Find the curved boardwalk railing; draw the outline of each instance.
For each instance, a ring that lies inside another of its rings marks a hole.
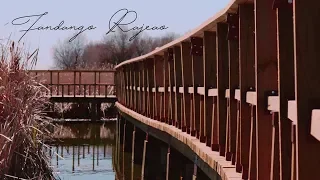
[[[219,152],[219,156],[234,165],[234,171],[242,173],[242,179],[284,179],[298,179],[302,180],[319,179],[317,170],[320,166],[320,79],[319,73],[320,61],[320,49],[317,43],[320,39],[320,26],[318,13],[320,9],[320,1],[312,0],[255,0],[233,0],[225,9],[188,34],[145,55],[124,62],[116,66],[116,84],[119,110],[127,112],[133,111],[141,115],[138,119],[150,125],[151,121],[156,121],[157,126],[165,130],[168,124],[181,130],[181,134],[185,133],[195,137],[212,151]]]

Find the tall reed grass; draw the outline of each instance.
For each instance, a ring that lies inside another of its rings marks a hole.
[[[41,112],[49,102],[44,95],[46,88],[35,81],[32,77],[28,75],[28,68],[32,68],[35,63],[36,51],[30,55],[24,53],[22,47],[17,46],[12,42],[9,44],[2,45],[0,55],[0,179],[41,179],[50,180],[54,178],[49,162],[49,158],[43,150],[46,145],[42,144],[44,138],[49,138],[49,132],[46,127],[50,124],[50,119]]]

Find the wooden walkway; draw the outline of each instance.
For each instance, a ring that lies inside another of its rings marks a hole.
[[[43,85],[48,88],[46,96],[50,98],[51,101],[56,102],[91,102],[96,101],[100,103],[114,103],[117,99],[115,95],[114,80],[114,71],[110,70],[33,70],[28,73],[36,78],[34,79],[38,81]]]
[[[199,153],[211,149],[210,159],[219,160],[217,164],[228,162],[233,168],[229,169],[233,174],[242,173],[240,179],[279,180],[298,179],[302,180],[313,179],[319,179],[317,172],[320,162],[320,78],[319,74],[320,60],[320,52],[318,44],[320,40],[320,25],[318,15],[320,8],[320,1],[312,0],[272,0],[231,0],[228,6],[188,34],[145,55],[124,62],[116,66],[116,87],[119,110],[130,114],[139,121],[172,134],[172,136],[191,137],[202,143],[189,144]],[[221,174],[226,179],[235,179],[231,176]]]
[[[73,108],[66,110],[69,112],[65,113],[64,104],[67,103],[73,103],[82,104],[80,103],[90,104],[90,115],[91,121],[101,120],[101,111],[102,113],[101,107],[102,103],[109,103],[114,104],[117,100],[115,89],[114,77],[115,71],[111,70],[32,70],[27,73],[31,76],[43,86],[44,86],[45,96],[53,103],[46,110],[47,115],[54,118],[58,118],[62,115],[67,114],[71,112],[72,116],[88,116],[83,112],[79,112],[87,109],[81,109]],[[58,113],[57,110],[54,106],[55,103],[62,103],[62,108]],[[82,117],[87,118],[89,117]]]

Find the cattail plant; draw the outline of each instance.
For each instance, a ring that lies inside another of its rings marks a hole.
[[[37,51],[29,55],[24,53],[20,47],[10,42],[10,44],[2,45],[0,55],[0,179],[43,179],[50,180],[55,178],[49,163],[49,158],[43,149],[48,146],[43,143],[43,140],[49,138],[49,132],[47,127],[51,124],[51,120],[42,113],[44,108],[48,105],[49,101],[44,95],[47,90],[45,87],[35,81],[34,78],[28,75],[28,69],[33,67],[36,62]]]

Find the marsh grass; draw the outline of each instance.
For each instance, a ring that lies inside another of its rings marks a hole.
[[[47,90],[45,87],[35,81],[32,77],[28,75],[28,68],[32,68],[36,61],[37,51],[31,54],[24,54],[21,47],[16,46],[13,42],[3,45],[0,54],[0,179],[44,179],[49,180],[54,178],[49,162],[49,158],[43,150],[46,145],[42,143],[44,138],[48,139],[50,134],[47,128],[51,120],[41,112],[49,102],[48,99],[43,96]]]

